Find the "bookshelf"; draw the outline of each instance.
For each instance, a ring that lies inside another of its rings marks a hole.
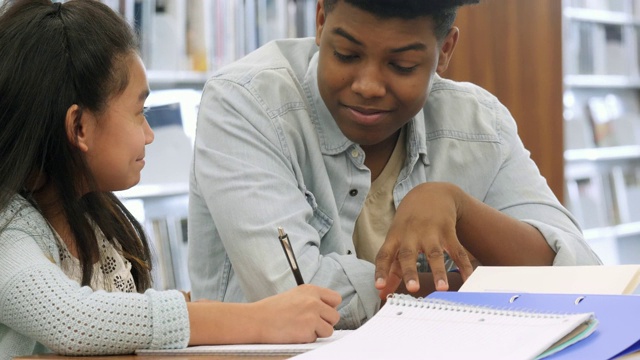
[[[606,263],[637,263],[640,259],[640,187],[640,0],[564,0],[562,12],[563,62],[563,107],[565,182],[565,203],[577,218],[584,230],[585,237]]]
[[[477,5],[460,9],[456,23],[460,30],[460,40],[446,76],[455,80],[474,82],[496,95],[511,112],[517,122],[521,138],[552,190],[577,217],[587,240],[606,264],[640,263],[640,223],[636,217],[640,215],[639,198],[640,138],[638,134],[640,107],[640,77],[638,67],[640,40],[640,0],[538,0],[534,1],[486,0]],[[598,120],[594,128],[592,114]],[[595,127],[598,134],[598,144],[595,139]]]
[[[140,40],[140,52],[148,71],[148,78],[152,88],[201,88],[208,77],[217,69],[245,55],[251,51],[271,40],[281,38],[311,36],[315,35],[315,20],[316,0],[101,0],[122,14],[135,28]]]

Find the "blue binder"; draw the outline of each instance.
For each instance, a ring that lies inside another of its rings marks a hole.
[[[427,298],[438,299],[474,305],[490,306],[494,308],[528,310],[534,312],[569,313],[576,313],[593,312],[599,322],[595,332],[586,338],[545,359],[610,359],[640,350],[640,296],[632,295],[605,295],[571,294],[505,293],[466,292],[434,292]]]

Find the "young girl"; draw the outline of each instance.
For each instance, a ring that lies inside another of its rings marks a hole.
[[[306,342],[331,335],[339,316],[335,308],[342,301],[335,291],[306,285],[255,303],[234,304],[205,301],[191,303],[178,291],[155,291],[151,289],[149,246],[139,223],[111,192],[128,188],[138,183],[144,163],[145,146],[153,141],[153,134],[144,116],[143,107],[149,90],[143,65],[136,51],[135,37],[127,23],[107,6],[92,0],[77,0],[52,4],[49,0],[7,2],[0,11],[0,203],[0,359],[51,351],[68,355],[122,354],[145,348],[180,348],[189,344]]]

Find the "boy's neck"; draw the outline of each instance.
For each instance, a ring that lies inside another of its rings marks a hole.
[[[364,146],[360,145],[365,153],[365,165],[371,170],[371,182],[375,181],[382,172],[387,164],[394,150],[402,129],[399,129],[392,135],[383,141],[377,144]]]

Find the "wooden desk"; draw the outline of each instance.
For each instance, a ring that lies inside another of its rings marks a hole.
[[[71,360],[153,360],[157,359],[176,360],[282,360],[287,359],[290,357],[280,356],[263,356],[259,355],[253,356],[227,355],[197,355],[187,356],[183,355],[175,356],[142,356],[130,355],[108,356],[96,356],[72,357],[53,355],[30,355],[32,356],[17,357],[13,359],[18,360],[60,360],[64,359]]]
[[[14,360],[60,360],[64,359],[71,360],[151,360],[159,359],[172,360],[281,360],[288,359],[288,357],[276,356],[246,356],[230,355],[226,356],[222,355],[204,355],[182,356],[139,356],[133,355],[111,356],[79,357],[69,357],[53,355],[31,355],[33,356],[18,357]],[[632,360],[640,360],[640,352],[636,352],[617,359]]]

